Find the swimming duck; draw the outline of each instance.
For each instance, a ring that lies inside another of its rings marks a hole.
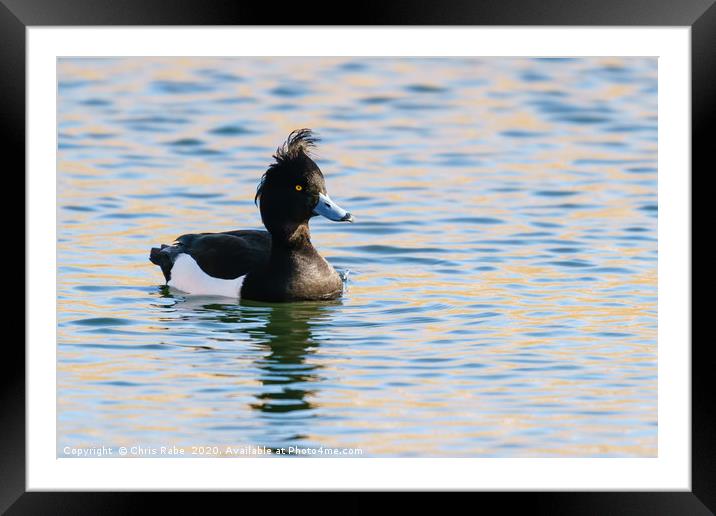
[[[178,237],[173,244],[151,249],[149,260],[161,268],[168,286],[192,295],[214,295],[272,302],[337,299],[343,293],[343,282],[338,273],[314,248],[310,240],[309,221],[313,216],[321,215],[333,221],[353,222],[353,216],[334,202],[327,194],[323,173],[309,155],[318,140],[309,128],[292,131],[273,156],[275,160],[261,178],[254,200],[259,207],[262,221],[267,230],[236,230],[217,233],[186,234]]]

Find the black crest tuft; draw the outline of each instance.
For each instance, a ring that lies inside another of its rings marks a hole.
[[[319,139],[310,129],[302,128],[291,132],[286,141],[281,147],[277,148],[276,152],[273,157],[277,162],[271,166],[273,167],[309,154],[310,150],[314,148]]]
[[[277,148],[276,152],[273,156],[275,162],[270,165],[268,169],[263,175],[258,185],[255,197],[255,205],[261,195],[263,187],[267,179],[267,176],[277,169],[292,162],[309,156],[310,152],[320,140],[309,128],[303,128],[292,131],[289,135],[284,144]]]

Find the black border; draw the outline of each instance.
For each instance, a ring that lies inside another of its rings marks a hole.
[[[20,176],[14,171],[25,170],[25,29],[29,26],[94,25],[448,25],[582,25],[691,26],[692,55],[692,169],[702,169],[702,176],[713,170],[708,129],[716,124],[716,0],[489,0],[425,0],[390,4],[373,0],[353,3],[332,2],[331,7],[297,2],[284,5],[260,5],[237,0],[0,0],[0,125],[4,130],[0,145],[4,149],[5,178]],[[480,493],[481,501],[497,502],[502,512],[521,507],[537,514],[713,514],[716,509],[716,446],[716,431],[710,375],[714,364],[709,358],[710,341],[692,342],[692,492]],[[163,512],[191,510],[186,493],[121,493],[25,492],[25,351],[12,339],[6,339],[2,365],[0,409],[0,510],[12,514],[124,514],[142,509],[149,500],[162,503]],[[373,510],[372,494],[348,493],[337,506],[327,502],[331,512],[358,514]],[[238,493],[242,501],[238,511],[252,502],[263,503],[255,494]],[[306,496],[297,492],[285,507],[295,510]],[[284,507],[272,496],[273,509]],[[229,493],[213,493],[227,501]],[[19,248],[14,236],[13,249]]]

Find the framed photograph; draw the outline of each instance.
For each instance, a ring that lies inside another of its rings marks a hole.
[[[691,169],[704,164],[707,125],[713,123],[716,8],[711,1],[687,1],[676,13],[669,5],[583,3],[507,2],[496,5],[365,9],[347,27],[336,20],[308,21],[306,12],[241,11],[240,6],[102,4],[3,1],[1,6],[3,106],[8,148],[26,172],[26,347],[6,362],[3,508],[8,514],[125,512],[137,497],[159,491],[497,491],[506,508],[526,501],[536,513],[710,514],[714,509],[712,411],[707,393],[705,345],[691,339]]]

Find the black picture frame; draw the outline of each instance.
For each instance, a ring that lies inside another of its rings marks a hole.
[[[691,26],[692,122],[692,181],[697,168],[705,174],[714,168],[705,164],[712,144],[708,137],[716,111],[716,0],[581,0],[569,3],[562,0],[491,0],[475,2],[457,0],[407,3],[359,2],[351,7],[334,2],[332,10],[302,3],[275,6],[250,4],[240,1],[152,0],[0,0],[0,121],[5,131],[0,144],[5,149],[6,176],[20,177],[15,171],[25,170],[25,108],[26,28],[34,26],[189,25],[466,25]],[[526,505],[537,514],[713,514],[716,509],[715,445],[714,410],[709,379],[714,362],[709,359],[710,342],[692,339],[692,489],[688,492],[579,492],[479,493],[505,511]],[[188,512],[187,496],[181,493],[118,493],[26,492],[25,411],[25,350],[9,340],[4,351],[2,382],[0,461],[0,510],[12,514],[124,514],[142,508],[149,498],[159,498],[164,511]],[[349,493],[341,503],[343,513],[364,513],[374,505],[367,493]],[[242,492],[242,504],[250,503],[254,497]],[[301,505],[293,496],[286,504]],[[273,498],[273,509],[281,508]]]

